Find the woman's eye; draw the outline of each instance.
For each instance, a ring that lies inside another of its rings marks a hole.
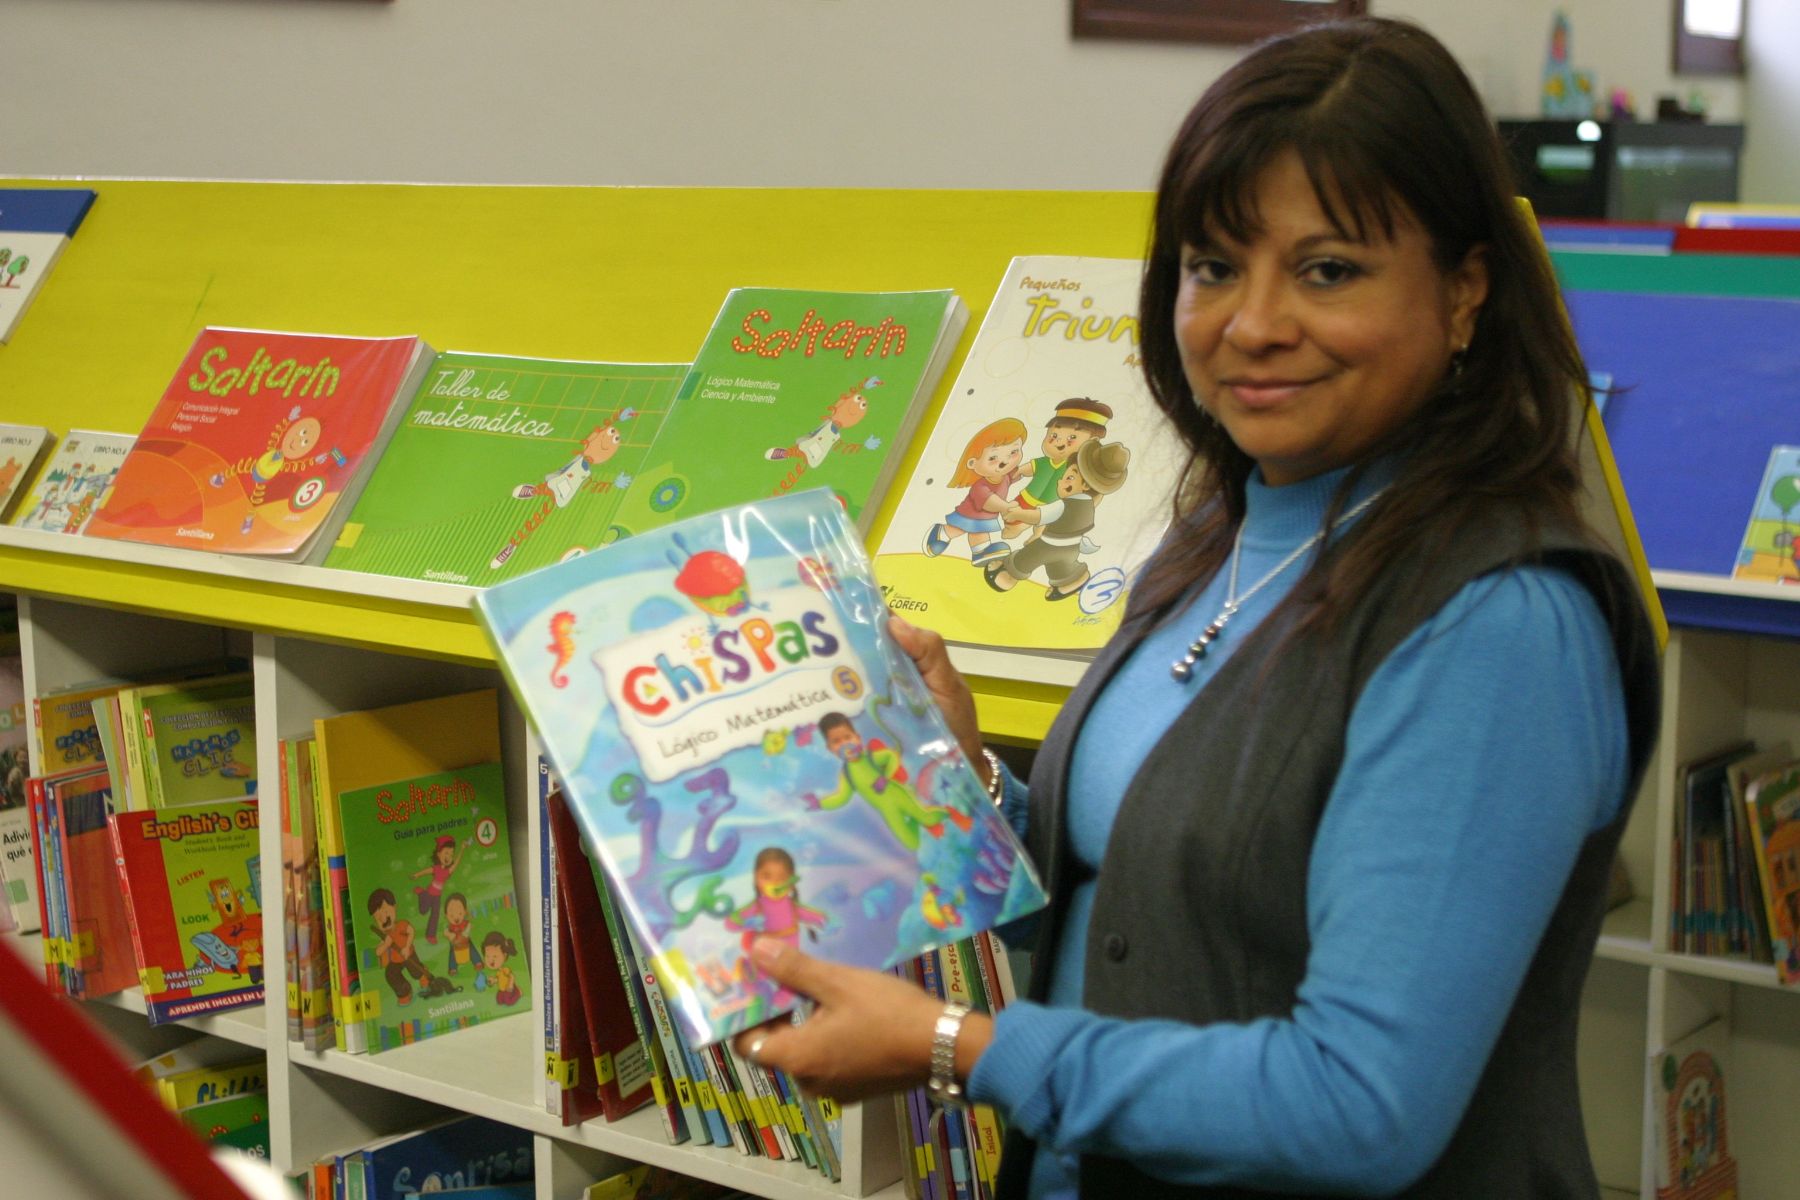
[[[1335,286],[1351,280],[1361,273],[1359,268],[1354,264],[1343,260],[1325,259],[1307,263],[1302,270],[1302,278],[1309,283],[1321,286]]]
[[[1220,284],[1230,277],[1230,268],[1224,261],[1214,258],[1196,256],[1188,260],[1187,273],[1195,282],[1205,285]]]

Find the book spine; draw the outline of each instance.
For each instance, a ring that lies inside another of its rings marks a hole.
[[[621,921],[636,965],[637,977],[641,980],[644,996],[669,1075],[674,1097],[691,1137],[701,1144],[710,1144],[710,1131],[701,1114],[687,1068],[687,1061],[667,1011],[665,999],[657,974],[644,954],[642,944],[628,922]]]
[[[127,927],[138,969],[140,985],[144,992],[146,1001],[150,999],[149,974],[147,968],[150,960],[144,941],[137,903],[131,886],[119,817],[115,814],[109,822],[109,836],[112,842],[118,883],[124,902]]]
[[[562,1041],[557,985],[559,966],[556,953],[560,914],[555,895],[558,863],[550,828],[547,770],[540,759],[538,800],[540,821],[539,859],[541,870],[540,907],[542,932],[540,985],[542,1005],[545,1065],[544,1104],[547,1112],[560,1118],[564,1111],[563,1093],[573,1066],[561,1053]]]
[[[146,767],[146,753],[143,711],[135,688],[123,688],[118,694],[120,710],[119,736],[126,762],[128,786],[132,795],[143,808],[154,809],[161,807],[160,787],[152,787]]]
[[[748,1155],[757,1153],[745,1138],[739,1113],[732,1096],[732,1090],[722,1068],[714,1045],[696,1049],[695,1054],[702,1065],[710,1088],[713,1093],[730,1144],[741,1154]]]
[[[282,917],[285,978],[285,1003],[288,1041],[302,1043],[301,988],[299,976],[297,916],[298,912],[297,887],[301,864],[297,861],[299,850],[294,813],[294,788],[292,784],[293,749],[288,739],[277,739],[280,840],[282,852]]]
[[[655,1039],[641,999],[641,987],[636,980],[631,955],[620,925],[621,917],[617,911],[606,879],[595,876],[602,913],[611,943],[616,967],[621,972],[627,1006],[635,1032],[648,1060],[655,1104],[670,1144],[679,1144],[687,1138],[680,1111],[673,1099],[667,1064],[664,1060],[660,1043]]]
[[[36,875],[38,909],[43,950],[43,973],[47,987],[53,992],[60,993],[61,976],[56,952],[57,946],[50,908],[49,887],[51,880],[45,843],[48,833],[43,812],[44,804],[43,780],[39,777],[30,777],[27,782],[27,810],[34,871]]]

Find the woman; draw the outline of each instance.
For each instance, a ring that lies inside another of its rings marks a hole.
[[[1654,643],[1630,577],[1580,523],[1571,421],[1585,373],[1533,233],[1515,208],[1501,150],[1469,82],[1439,43],[1406,23],[1363,18],[1263,44],[1206,91],[1175,140],[1160,183],[1140,309],[1149,388],[1192,452],[1170,533],[1134,589],[1128,618],[1067,703],[1037,757],[1029,791],[1004,778],[1004,807],[1044,870],[1054,900],[1038,929],[1031,1001],[938,1028],[942,1005],[889,979],[758,942],[759,965],[820,1005],[807,1025],[751,1031],[739,1047],[840,1099],[921,1084],[936,1040],[953,1053],[956,1080],[1011,1121],[1002,1194],[1595,1196],[1574,1078],[1575,1011],[1604,903],[1609,865],[1656,732]],[[972,759],[981,754],[970,698],[935,637],[896,623]]]

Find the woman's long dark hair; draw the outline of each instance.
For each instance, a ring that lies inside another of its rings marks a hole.
[[[1572,440],[1573,395],[1586,386],[1586,369],[1565,318],[1547,256],[1513,193],[1511,169],[1492,125],[1467,77],[1441,43],[1414,25],[1389,19],[1360,18],[1313,27],[1260,45],[1206,89],[1171,146],[1159,185],[1140,304],[1143,364],[1150,390],[1192,452],[1176,493],[1172,535],[1132,593],[1133,612],[1165,610],[1196,580],[1210,578],[1226,559],[1245,510],[1245,484],[1255,464],[1196,402],[1178,358],[1173,312],[1180,284],[1182,244],[1206,245],[1222,234],[1243,242],[1260,230],[1253,199],[1261,174],[1283,151],[1297,152],[1326,216],[1349,237],[1393,235],[1397,218],[1408,216],[1428,234],[1437,266],[1447,272],[1484,247],[1490,286],[1461,366],[1369,455],[1392,455],[1399,471],[1379,502],[1363,517],[1357,538],[1323,570],[1318,556],[1292,598],[1313,604],[1304,623],[1328,625],[1396,555],[1430,555],[1486,505],[1507,504],[1534,526],[1550,520],[1579,530],[1578,471]],[[1359,463],[1339,490],[1325,519],[1334,522],[1363,470]]]

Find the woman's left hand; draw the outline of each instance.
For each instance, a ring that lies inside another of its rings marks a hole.
[[[803,1025],[792,1025],[784,1017],[736,1035],[733,1047],[755,1063],[789,1073],[807,1093],[849,1102],[921,1086],[927,1080],[936,1019],[945,1005],[915,985],[883,972],[828,963],[809,956],[776,939],[762,938],[754,943],[750,955],[761,973],[788,989],[811,998],[817,1006]],[[974,1032],[965,1025],[964,1038]]]

